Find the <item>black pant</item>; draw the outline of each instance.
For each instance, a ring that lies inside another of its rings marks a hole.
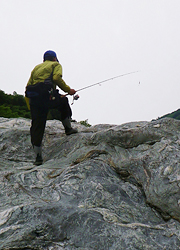
[[[30,106],[31,110],[31,117],[32,119],[30,131],[31,137],[31,141],[32,145],[37,146],[41,146],[42,141],[45,129],[47,117],[48,111],[48,107],[46,106],[36,106],[32,105]]]
[[[41,99],[41,104],[38,99],[32,99],[30,100],[31,116],[32,120],[31,124],[30,133],[31,137],[31,141],[32,145],[40,147],[41,145],[45,129],[48,111],[49,110],[49,106],[47,102],[43,102]],[[68,98],[66,97],[61,97],[61,95],[59,95],[59,102],[57,107],[56,105],[56,109],[58,109],[61,114],[61,120],[68,118],[66,117],[71,118],[72,114],[72,113],[71,109],[69,105]]]

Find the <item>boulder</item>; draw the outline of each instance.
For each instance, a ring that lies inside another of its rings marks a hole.
[[[5,250],[25,249],[34,250],[97,250],[146,249],[156,250],[160,249],[173,250],[180,250],[180,121],[168,118],[146,122],[135,122],[119,125],[100,124],[88,128],[78,123],[73,123],[73,127],[77,127],[80,133],[66,136],[61,123],[56,120],[48,121],[43,141],[43,153],[44,163],[40,166],[34,166],[33,162],[35,158],[30,141],[30,120],[21,118],[9,119],[0,117],[0,124],[0,249]]]

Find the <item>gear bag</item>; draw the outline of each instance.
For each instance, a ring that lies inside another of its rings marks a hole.
[[[33,85],[29,85],[26,87],[25,96],[29,98],[30,98],[30,103],[33,104],[43,104],[47,105],[50,109],[56,108],[59,106],[60,102],[60,96],[58,92],[59,91],[54,88],[52,77],[53,79],[53,71],[50,76],[42,82],[37,83]]]

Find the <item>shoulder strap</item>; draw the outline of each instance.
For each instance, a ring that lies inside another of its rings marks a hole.
[[[52,71],[49,77],[44,80],[44,84],[52,85],[54,89],[53,82],[53,71]]]

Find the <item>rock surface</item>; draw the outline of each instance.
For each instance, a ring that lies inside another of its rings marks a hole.
[[[12,119],[0,118],[0,249],[7,250],[18,249],[41,250],[94,250],[149,249],[153,250],[157,249],[175,250],[180,249],[180,121],[169,119],[164,119],[148,122],[136,122],[119,125],[98,125],[88,128],[77,123],[72,124],[81,132],[70,136],[66,136],[60,121],[48,121],[43,143],[44,164],[37,167],[33,165],[34,155],[30,142],[29,130],[30,126],[30,120],[24,119]]]

